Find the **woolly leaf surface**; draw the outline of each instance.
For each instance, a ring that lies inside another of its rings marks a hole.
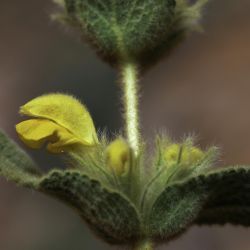
[[[204,185],[209,193],[209,198],[204,206],[204,207],[196,221],[197,224],[202,225],[209,225],[216,224],[223,225],[229,223],[235,225],[239,225],[250,226],[250,167],[233,167],[208,175],[200,185]]]
[[[152,237],[162,240],[167,240],[180,234],[193,224],[205,225],[218,224],[222,225],[228,223],[239,225],[250,226],[250,167],[231,167],[213,171],[209,173],[190,178],[185,181],[170,185],[159,195],[152,207],[150,218],[150,228]]]
[[[101,185],[98,181],[90,179],[88,176],[76,171],[53,171],[39,183],[39,190],[63,201],[77,210],[81,217],[84,219],[97,235],[107,242],[113,244],[125,244],[128,242],[133,242],[138,239],[140,232],[140,222],[136,210],[130,201],[117,192],[109,190]]]
[[[62,4],[61,0],[59,5],[64,8],[64,13],[58,18],[78,27],[83,35],[84,39],[92,45],[103,59],[113,65],[119,65],[124,62],[131,61],[138,63],[141,67],[147,67],[158,60],[161,57],[168,52],[178,43],[185,38],[188,32],[196,28],[201,15],[201,10],[206,1],[204,0],[199,0],[193,5],[185,0],[85,0],[64,0]]]
[[[13,181],[22,186],[34,187],[36,180],[40,174],[40,173],[37,167],[30,157],[15,143],[4,133],[0,130],[0,175],[5,177],[7,179]]]

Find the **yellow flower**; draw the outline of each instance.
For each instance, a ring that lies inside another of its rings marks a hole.
[[[107,164],[111,170],[115,172],[118,175],[122,175],[126,170],[130,161],[130,149],[127,143],[124,139],[120,138],[117,139],[110,143],[106,149],[106,156]]]
[[[32,119],[24,121],[16,125],[16,131],[23,142],[28,146],[35,149],[40,148],[48,141],[47,149],[53,153],[59,153],[69,149],[75,146],[93,146],[97,144],[98,140],[95,128],[91,117],[85,106],[81,104],[78,100],[71,96],[63,94],[49,94],[38,97],[32,100],[20,108],[20,113],[32,117]]]
[[[196,163],[200,161],[204,156],[204,152],[198,148],[196,147],[190,146],[192,147],[188,147],[184,144],[173,144],[169,146],[168,146],[165,151],[164,154],[164,158],[166,162],[170,165],[177,163],[179,160],[179,163],[186,165],[191,165]]]

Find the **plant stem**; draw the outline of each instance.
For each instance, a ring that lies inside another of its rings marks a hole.
[[[154,248],[153,249],[153,244],[151,242],[145,241],[146,242],[142,242],[134,247],[133,250],[153,250]]]
[[[138,106],[138,85],[137,87],[138,79],[138,72],[137,67],[135,64],[131,63],[127,63],[122,66],[122,78],[123,82],[124,100],[125,118],[127,139],[136,156],[138,156],[139,150],[140,136],[139,129]]]

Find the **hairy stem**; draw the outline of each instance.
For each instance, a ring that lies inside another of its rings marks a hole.
[[[139,151],[139,146],[140,136],[139,129],[138,106],[138,85],[137,87],[138,79],[138,71],[136,65],[132,63],[127,63],[122,66],[122,78],[123,82],[124,100],[125,118],[127,139],[136,156],[138,155]]]
[[[153,250],[154,248],[153,249],[153,244],[151,242],[145,241],[146,242],[142,242],[137,245],[132,249],[134,250]]]

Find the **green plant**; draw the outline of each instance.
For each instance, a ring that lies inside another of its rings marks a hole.
[[[212,169],[219,151],[215,146],[203,151],[195,146],[193,137],[188,137],[178,144],[166,135],[157,135],[155,141],[155,149],[153,154],[147,155],[147,144],[141,136],[138,109],[138,83],[140,75],[167,54],[193,30],[198,29],[202,9],[207,0],[199,0],[193,4],[185,0],[55,0],[62,10],[54,18],[79,29],[84,38],[96,51],[101,58],[112,66],[120,73],[124,107],[124,127],[125,135],[121,134],[111,141],[104,134],[98,135],[91,117],[85,106],[73,97],[62,94],[51,94],[38,97],[21,107],[20,113],[32,117],[16,125],[17,133],[22,141],[32,148],[37,149],[46,144],[48,151],[64,155],[68,169],[53,169],[47,173],[42,173],[28,156],[2,132],[0,132],[0,175],[22,186],[34,189],[59,199],[73,207],[96,234],[109,244],[126,245],[133,249],[150,250],[159,244],[167,242],[179,236],[194,224],[204,225],[229,223],[239,225],[250,226],[250,167],[240,166]]]

